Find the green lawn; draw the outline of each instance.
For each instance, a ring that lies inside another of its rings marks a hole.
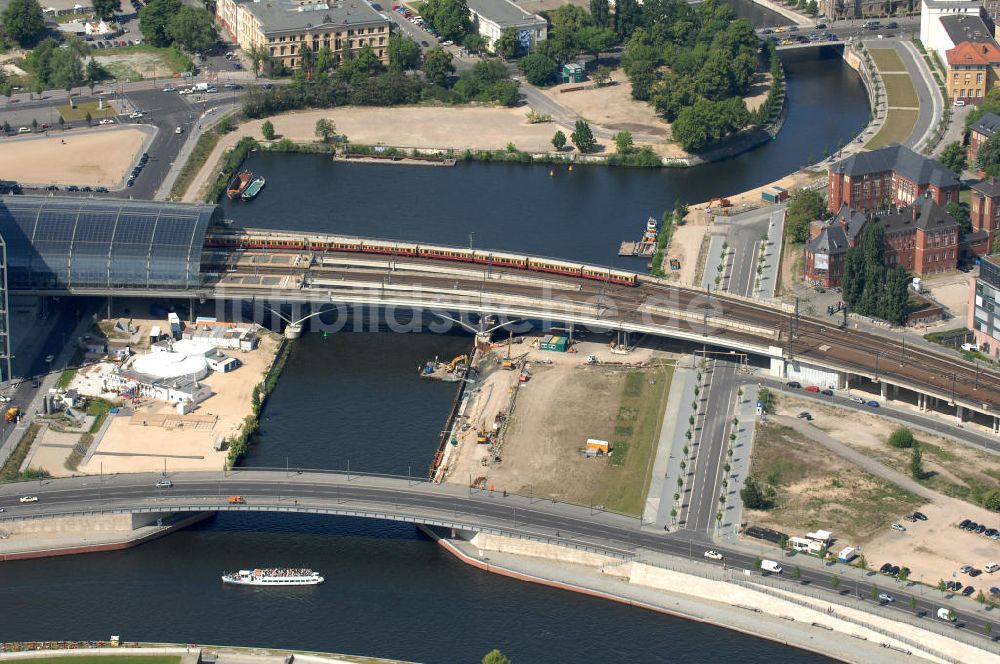
[[[894,49],[882,48],[869,48],[869,52],[880,72],[889,71],[893,71],[902,72],[906,70],[899,56]]]
[[[888,106],[893,107],[902,107],[915,108],[919,106],[917,95],[910,78],[908,74],[886,74],[882,76],[886,89]]]
[[[32,657],[30,662],[40,664],[179,664],[181,656],[143,655],[104,655],[57,656],[53,657]]]
[[[885,123],[880,131],[864,146],[871,150],[888,144],[901,142],[909,136],[915,125],[919,110],[900,110],[890,110]]]
[[[62,105],[57,107],[57,109],[64,120],[68,122],[81,120],[85,119],[88,112],[93,119],[112,117],[117,113],[110,103],[105,105],[103,109],[99,108],[99,102],[77,103],[72,109],[69,105]]]
[[[617,418],[612,442],[613,448],[608,465],[598,485],[594,487],[593,504],[603,504],[607,509],[634,515],[640,514],[645,502],[673,371],[673,367],[664,367],[653,370],[632,371],[626,377],[622,401]]]

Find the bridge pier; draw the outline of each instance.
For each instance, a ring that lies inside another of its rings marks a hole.
[[[883,400],[888,400],[888,395],[887,384],[883,380],[880,384],[880,395]]]
[[[284,335],[286,339],[291,340],[299,339],[302,333],[303,327],[301,323],[288,323],[284,330]]]
[[[964,408],[960,405],[956,405],[956,416],[957,423],[960,427],[964,420]]]

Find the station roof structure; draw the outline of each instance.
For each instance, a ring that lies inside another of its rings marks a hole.
[[[17,196],[0,196],[0,234],[6,243],[9,290],[42,289],[71,290],[77,288],[156,288],[191,289],[200,285],[199,269],[206,230],[211,223],[221,223],[222,213],[218,206],[110,199]]]

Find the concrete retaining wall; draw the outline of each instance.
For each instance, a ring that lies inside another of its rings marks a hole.
[[[484,533],[478,533],[469,542],[480,550],[493,551],[511,554],[544,558],[564,563],[584,565],[595,567],[599,567],[613,563],[620,563],[619,559],[591,552],[583,551],[546,543],[527,540],[516,539]]]
[[[129,514],[102,514],[100,515],[60,516],[45,518],[14,519],[2,521],[0,528],[11,536],[24,535],[61,537],[78,534],[89,534],[97,532],[106,533],[125,533],[133,531],[133,517]]]

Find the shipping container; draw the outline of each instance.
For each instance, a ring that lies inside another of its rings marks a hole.
[[[544,350],[560,352],[565,352],[568,348],[568,338],[563,336],[553,335],[547,335],[541,339],[539,346],[540,350]]]

